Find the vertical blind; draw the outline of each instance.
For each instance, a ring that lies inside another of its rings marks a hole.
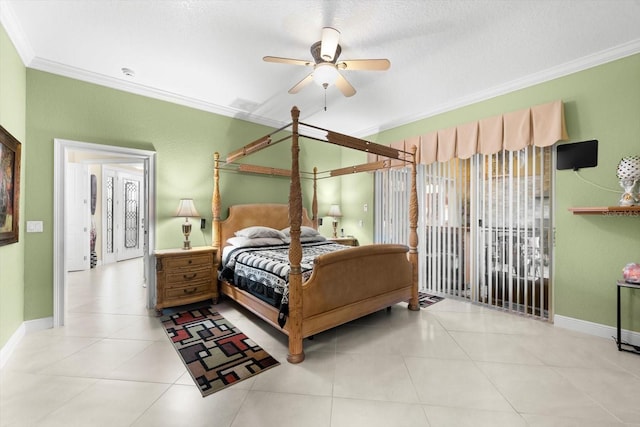
[[[549,315],[551,240],[551,148],[530,146],[518,151],[502,150],[494,154],[476,154],[468,159],[455,159],[418,166],[419,222],[419,279],[421,291],[458,297],[508,310],[546,319]],[[392,169],[375,172],[375,242],[408,244],[408,190],[410,183],[410,169]]]

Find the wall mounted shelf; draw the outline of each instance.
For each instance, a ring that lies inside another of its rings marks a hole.
[[[575,215],[592,215],[615,216],[635,216],[640,217],[640,206],[610,206],[608,207],[574,207],[568,209]]]

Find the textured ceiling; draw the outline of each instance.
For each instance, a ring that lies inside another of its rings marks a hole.
[[[447,1],[411,0],[361,1],[281,0],[199,0],[67,0],[0,0],[0,19],[27,67],[59,74],[274,127],[288,122],[291,106],[298,105],[305,121],[346,133],[364,136],[628,55],[640,52],[640,0],[493,0],[453,0]],[[334,86],[326,91],[312,84],[293,96],[286,91],[313,70],[306,67],[263,62],[262,57],[268,55],[311,60],[310,45],[320,39],[322,26],[333,26],[341,32],[342,59],[389,58],[392,67],[386,71],[342,71],[358,93],[346,99]],[[135,77],[123,75],[122,67],[133,69]]]

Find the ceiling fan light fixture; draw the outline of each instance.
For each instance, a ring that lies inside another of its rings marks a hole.
[[[333,61],[336,51],[339,42],[340,32],[334,28],[330,27],[324,27],[322,31],[321,48],[321,56],[323,60],[328,61]]]
[[[390,61],[386,59],[362,59],[342,60],[338,62],[342,49],[339,43],[340,32],[333,27],[323,27],[322,32],[322,39],[313,43],[310,47],[310,51],[313,61],[273,56],[264,56],[263,60],[268,62],[297,65],[306,67],[313,66],[313,70],[287,91],[291,94],[295,94],[314,80],[318,86],[325,88],[325,100],[326,98],[326,89],[331,85],[335,85],[339,91],[346,97],[350,97],[356,94],[356,90],[339,70],[365,70],[380,71],[387,70],[390,66]]]
[[[338,72],[334,63],[321,63],[316,65],[314,69],[313,76],[314,82],[320,86],[324,87],[325,89],[330,85],[334,84],[338,76]]]

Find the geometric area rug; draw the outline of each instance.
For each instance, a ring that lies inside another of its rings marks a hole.
[[[222,316],[210,307],[186,310],[166,315],[160,319],[169,338],[204,397],[231,385],[255,375],[280,363]]]
[[[419,292],[419,303],[420,307],[424,308],[443,300],[445,298],[439,296],[433,295],[423,292]]]

